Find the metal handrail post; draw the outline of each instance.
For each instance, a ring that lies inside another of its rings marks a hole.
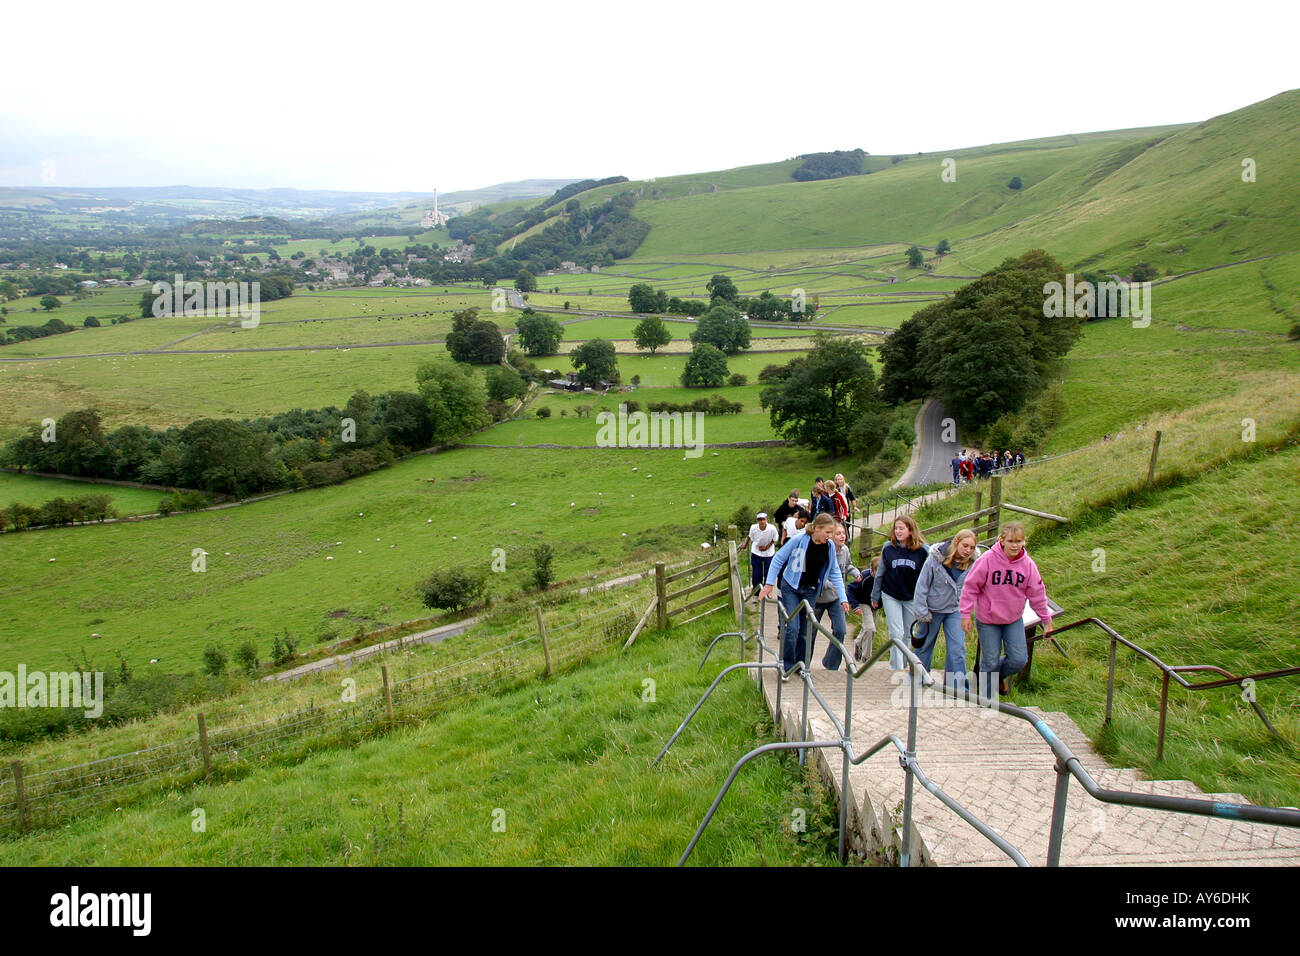
[[[1055,764],[1055,770],[1057,774],[1050,831],[1047,863],[1048,867],[1059,867],[1060,855],[1063,838],[1064,821],[1070,776],[1069,768],[1058,758]]]
[[[842,742],[820,741],[808,742],[777,742],[763,745],[748,752],[736,763],[682,855],[677,865],[682,867],[691,854],[708,824],[713,817],[741,768],[752,759],[765,753],[781,750],[788,750],[803,746],[821,748],[842,746]]]
[[[1110,725],[1112,714],[1117,648],[1117,640],[1113,635],[1110,640],[1108,679],[1105,716],[1104,725]]]
[[[779,668],[779,664],[762,664],[755,662],[739,662],[723,669],[714,679],[708,688],[701,697],[652,763],[652,766],[656,765],[668,751],[685,729],[726,674],[736,669],[750,669]]]
[[[804,683],[802,710],[801,737],[804,741],[808,739],[808,713],[809,687],[811,683],[811,634],[812,612],[803,610],[808,606],[806,601],[802,601],[798,613],[803,613],[805,649],[801,675]],[[806,750],[802,749],[799,752],[799,766],[804,766],[806,762]]]
[[[1168,700],[1168,694],[1170,675],[1166,669],[1162,675],[1162,685],[1158,729],[1158,737],[1156,761],[1162,760],[1165,735]]]
[[[906,758],[902,763],[906,773],[905,787],[902,850],[900,857],[900,866],[911,867],[910,839],[911,835],[914,792],[914,778],[910,761],[915,760],[916,749],[917,716],[919,689],[919,679],[913,659],[908,661],[910,689],[909,725]],[[901,647],[901,642],[890,641],[897,644]]]

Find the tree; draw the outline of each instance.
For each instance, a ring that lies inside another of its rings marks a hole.
[[[96,327],[100,327],[100,322],[95,316],[87,316],[83,323],[83,327],[89,328]]]
[[[182,429],[176,439],[180,448],[179,483],[188,487],[240,497],[280,483],[280,471],[273,457],[274,441],[270,435],[247,424],[226,419],[199,419]]]
[[[913,268],[917,268],[921,267],[924,261],[924,257],[922,252],[917,245],[913,245],[908,249],[906,253],[908,261],[908,265]]]
[[[532,273],[525,269],[521,269],[517,274],[514,281],[514,286],[516,290],[522,293],[533,292],[537,290],[538,286],[536,278]]]
[[[936,248],[936,255],[943,255],[947,253],[951,250],[951,245],[948,239],[945,238],[940,240]]]
[[[527,392],[527,385],[517,371],[509,368],[498,366],[488,370],[487,377],[487,392],[490,399],[499,402],[505,402],[522,397]]]
[[[431,426],[431,442],[436,445],[449,444],[470,433],[489,424],[491,420],[486,410],[487,396],[475,373],[463,365],[430,362],[417,369],[418,390],[428,403]]]
[[[384,394],[385,406],[379,420],[385,436],[392,445],[415,449],[427,447],[430,443],[433,431],[429,405],[424,397],[416,393],[401,391],[393,391]]]
[[[634,337],[637,349],[649,349],[651,355],[653,356],[658,348],[666,345],[672,340],[672,336],[664,322],[656,316],[649,316],[639,321],[634,330]]]
[[[628,299],[631,311],[641,313],[652,312],[656,311],[657,297],[654,288],[647,283],[637,283],[630,287],[628,294]]]
[[[710,295],[711,304],[716,304],[719,299],[729,302],[735,302],[739,295],[738,291],[734,283],[728,276],[721,274],[716,274],[709,281],[706,287]]]
[[[505,353],[505,342],[495,323],[477,318],[478,308],[471,308],[455,314],[453,318],[453,329],[447,336],[445,346],[455,361],[473,364],[499,364]]]
[[[531,356],[549,355],[555,353],[564,334],[564,327],[548,315],[539,314],[530,308],[525,308],[517,324],[518,338],[526,353]]]
[[[1021,177],[1017,175],[1012,178],[1008,183],[1008,188],[1014,190],[1020,190],[1023,186]]]
[[[601,339],[592,339],[573,350],[570,354],[572,364],[578,371],[577,380],[586,386],[593,387],[603,380],[615,383],[619,382],[619,374],[614,346],[612,342]]]
[[[898,404],[925,397],[931,391],[931,384],[921,369],[921,344],[923,336],[930,324],[946,311],[946,303],[940,302],[920,310],[900,325],[879,347],[878,354],[881,361],[880,392],[885,401]]]
[[[721,387],[727,378],[728,370],[726,357],[722,351],[709,343],[703,342],[696,345],[686,362],[681,379],[682,385],[686,387],[707,387],[714,388]]]
[[[804,359],[793,362],[788,373],[760,393],[761,406],[769,410],[772,429],[788,440],[835,454],[850,447],[849,433],[856,421],[864,415],[874,413],[880,408],[875,376],[864,345],[860,342],[817,333],[814,337],[814,346]]]
[[[62,303],[57,297],[51,294],[45,294],[39,301],[41,308],[48,312],[61,307]]]
[[[693,344],[704,342],[711,344],[728,354],[735,354],[750,347],[751,331],[748,323],[738,310],[725,302],[719,302],[707,311],[699,320],[690,337]]]

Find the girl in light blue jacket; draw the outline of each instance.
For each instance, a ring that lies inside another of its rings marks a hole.
[[[966,690],[965,636],[958,611],[962,589],[967,573],[980,553],[975,533],[967,528],[956,534],[950,542],[933,546],[918,578],[913,601],[918,628],[912,645],[926,670],[930,669],[940,627],[946,634],[946,655],[944,669],[944,683],[963,694]]]

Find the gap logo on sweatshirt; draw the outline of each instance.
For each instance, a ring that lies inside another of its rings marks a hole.
[[[1027,579],[1025,575],[1011,570],[1004,571],[998,570],[993,570],[990,576],[990,583],[993,585],[1004,585],[1012,587],[1022,587],[1025,583]]]

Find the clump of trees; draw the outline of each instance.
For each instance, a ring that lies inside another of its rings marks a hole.
[[[798,181],[814,181],[863,174],[863,161],[868,154],[860,148],[855,150],[813,153],[798,156],[805,161],[791,173],[791,177]]]
[[[882,397],[897,404],[932,394],[941,398],[960,424],[973,430],[983,429],[1005,414],[1018,412],[1042,391],[1046,381],[1080,336],[1080,317],[1044,315],[1044,285],[1064,281],[1064,270],[1058,262],[1041,250],[1031,250],[1016,258],[1010,258],[944,300],[918,311],[880,346]]]
[[[50,436],[38,424],[0,449],[0,463],[19,469],[76,476],[135,481],[239,497],[276,489],[329,485],[386,466],[396,457],[418,449],[454,443],[467,434],[491,423],[487,392],[477,373],[466,365],[432,361],[417,369],[417,392],[394,391],[373,396],[359,389],[343,408],[297,409],[257,420],[203,419],[164,431],[131,424],[106,433],[97,409],[79,409],[58,419]],[[523,381],[518,374],[502,368],[492,379],[498,394],[519,393]],[[184,495],[167,498],[159,508],[165,513],[189,507]]]

